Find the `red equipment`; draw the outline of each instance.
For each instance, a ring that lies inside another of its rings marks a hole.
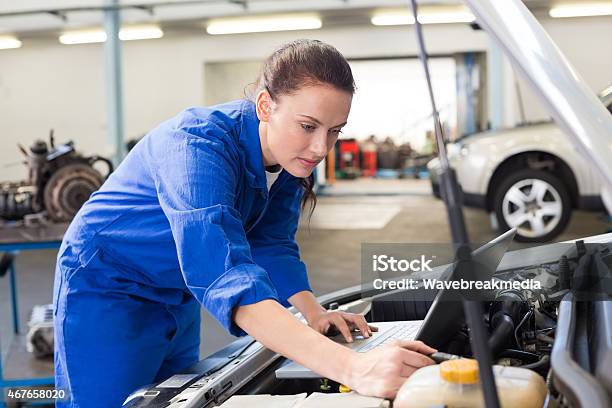
[[[347,178],[355,178],[359,176],[360,172],[359,167],[359,145],[355,139],[344,139],[339,141],[339,147],[338,152],[339,158],[338,162],[341,175]]]

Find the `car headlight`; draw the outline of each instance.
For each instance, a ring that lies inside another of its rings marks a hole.
[[[450,143],[446,145],[447,157],[449,161],[452,160],[460,155],[461,149],[461,145],[457,143]]]
[[[427,167],[430,172],[431,172],[439,168],[440,166],[438,157],[435,157],[427,163]]]

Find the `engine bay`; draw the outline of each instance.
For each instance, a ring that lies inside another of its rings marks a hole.
[[[509,252],[497,269],[496,279],[522,281],[535,278],[541,283],[542,291],[503,290],[497,293],[493,301],[483,303],[483,316],[489,335],[488,343],[495,365],[528,369],[538,374],[546,383],[547,393],[544,407],[608,406],[612,392],[612,373],[606,367],[612,360],[612,302],[608,302],[612,277],[612,252],[607,243],[578,241],[568,244],[555,244]],[[233,395],[290,395],[319,393],[338,394],[344,392],[341,385],[328,379],[277,379],[274,371],[286,362],[285,358],[267,349],[249,337],[243,337],[188,370],[161,383],[134,392],[126,402],[124,407],[211,407],[220,405]],[[323,306],[364,314],[367,321],[419,320],[425,318],[431,306],[431,301],[411,299],[409,291],[396,291],[371,297],[358,286],[335,292],[320,299]],[[467,324],[449,334],[441,351],[472,358]]]

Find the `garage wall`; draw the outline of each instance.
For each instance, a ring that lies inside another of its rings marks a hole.
[[[125,137],[130,138],[140,136],[162,121],[174,115],[186,106],[204,104],[205,75],[203,67],[208,62],[262,60],[277,45],[296,38],[316,38],[331,43],[348,57],[377,57],[417,55],[416,43],[413,30],[407,27],[366,27],[324,29],[315,31],[254,34],[210,37],[201,33],[168,31],[163,39],[123,43],[124,75]],[[18,161],[20,157],[14,145],[18,142],[28,145],[36,138],[46,138],[50,128],[54,128],[57,140],[74,139],[79,149],[87,153],[107,154],[103,48],[101,44],[62,46],[54,39],[25,39],[22,49],[0,51],[0,165],[0,180],[17,179],[25,176],[25,169],[18,166],[4,167],[9,163]],[[544,25],[593,88],[598,89],[609,81],[612,63],[605,50],[609,50],[608,38],[612,38],[610,18],[568,21],[546,21]],[[471,30],[468,26],[426,26],[427,49],[433,54],[450,54],[455,52],[487,50],[488,41],[485,33]],[[532,98],[527,97],[529,116],[540,114]]]
[[[259,76],[262,60],[254,61],[224,62],[209,62],[204,65],[204,86],[203,90],[204,94],[204,105],[208,106],[225,102],[229,100],[243,98],[254,90],[256,80]]]
[[[612,18],[608,17],[601,18],[559,19],[546,19],[541,21],[543,26],[570,62],[584,79],[594,92],[598,93],[612,84],[612,46],[609,39],[612,38]],[[542,107],[536,96],[524,82],[520,80],[520,88],[523,98],[527,120],[538,120],[550,117]]]

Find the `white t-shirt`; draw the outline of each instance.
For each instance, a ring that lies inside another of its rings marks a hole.
[[[265,171],[266,175],[267,187],[268,191],[270,191],[270,189],[273,184],[279,176],[283,168],[279,168],[277,171],[273,172],[267,170]]]

